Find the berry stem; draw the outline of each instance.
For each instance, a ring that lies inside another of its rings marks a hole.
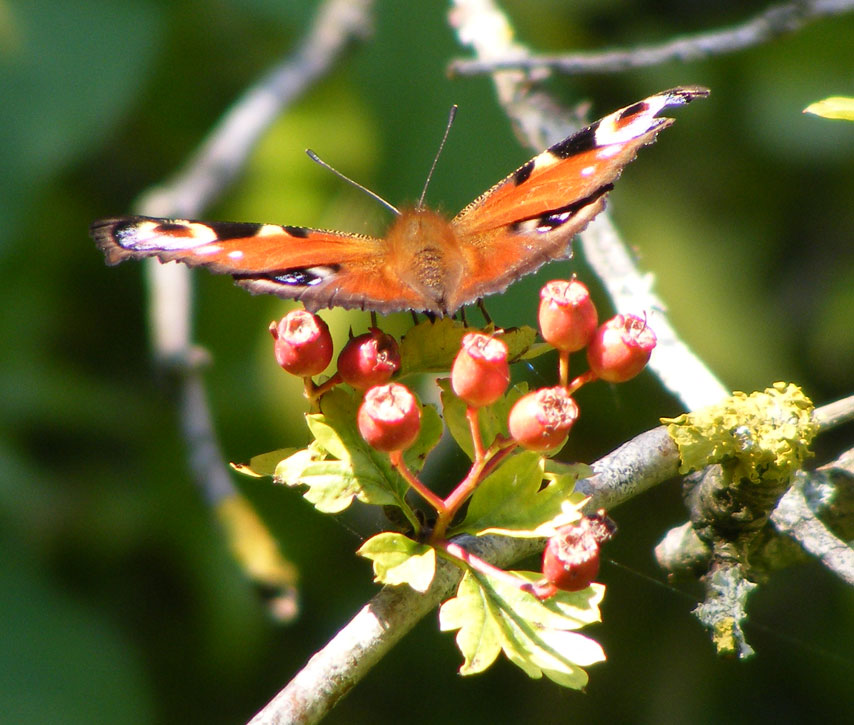
[[[466,477],[449,495],[443,502],[445,510],[440,512],[435,525],[431,541],[439,540],[443,538],[454,516],[458,510],[474,491],[482,477],[482,473],[488,461],[484,457],[478,458],[476,457]]]
[[[431,541],[441,540],[460,507],[466,502],[483,479],[496,468],[499,463],[516,447],[516,443],[513,439],[500,437],[480,456],[476,456],[466,477],[444,500],[445,512],[441,512],[437,520],[431,537]]]
[[[566,387],[567,391],[570,395],[586,384],[594,381],[598,379],[598,375],[592,370],[588,370],[588,371],[578,376]]]
[[[559,350],[559,384],[565,387],[568,385],[569,379],[569,356],[570,354],[568,350]]]
[[[466,416],[469,424],[474,450],[474,458],[477,460],[484,458],[484,451],[482,438],[479,426],[478,410],[480,409],[467,404],[466,409]]]
[[[336,372],[331,378],[319,385],[315,385],[310,377],[304,378],[305,388],[305,396],[309,401],[313,403],[317,400],[324,394],[342,382],[340,375]]]
[[[534,594],[535,590],[534,584],[524,579],[492,565],[468,551],[463,547],[450,541],[433,542],[439,552],[443,551],[452,558],[462,562],[470,568],[483,574],[502,581],[521,590]]]
[[[411,471],[406,464],[404,460],[402,451],[394,451],[389,453],[390,462],[412,488],[426,500],[429,504],[435,508],[439,515],[440,520],[447,510],[447,505],[444,501],[421,482]]]

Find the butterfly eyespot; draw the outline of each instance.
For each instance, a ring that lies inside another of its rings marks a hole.
[[[571,211],[564,211],[559,213],[547,215],[539,219],[535,230],[539,233],[543,233],[551,231],[567,222],[575,212]]]
[[[180,235],[193,236],[192,229],[187,223],[180,222],[172,222],[166,221],[154,226],[153,233],[162,234]],[[127,229],[122,229],[122,231],[127,231]]]
[[[287,286],[311,287],[321,283],[336,273],[338,269],[334,266],[318,266],[316,267],[295,269],[287,271],[278,275],[270,275],[265,277],[271,280]]]

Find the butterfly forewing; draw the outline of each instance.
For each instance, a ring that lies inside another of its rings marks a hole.
[[[654,141],[659,132],[673,123],[672,119],[655,117],[664,108],[685,103],[709,93],[704,88],[681,88],[659,94],[615,112],[559,142],[526,163],[468,206],[452,221],[469,268],[478,272],[464,278],[455,301],[464,304],[483,296],[503,290],[517,278],[534,271],[547,261],[571,256],[570,240],[604,208],[605,198],[625,166],[633,160],[641,147]]]

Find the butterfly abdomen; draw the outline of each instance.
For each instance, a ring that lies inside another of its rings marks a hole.
[[[456,235],[448,220],[436,212],[424,208],[404,210],[389,230],[386,238],[389,246],[389,269],[395,276],[398,283],[403,283],[432,302],[429,311],[441,314],[452,314],[455,310],[448,307],[449,296],[458,287],[465,271],[465,264]]]

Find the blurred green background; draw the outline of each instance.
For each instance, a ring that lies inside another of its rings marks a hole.
[[[127,213],[139,193],[174,172],[237,95],[297,43],[312,18],[316,2],[100,0],[0,0],[0,331],[0,719],[4,722],[120,723],[234,723],[248,719],[374,592],[368,564],[353,555],[360,535],[311,509],[296,493],[259,480],[237,479],[301,572],[301,615],[289,626],[277,625],[226,549],[214,520],[191,480],[176,422],[174,390],[157,376],[149,359],[141,265],[107,269],[86,231],[97,217]],[[656,280],[678,330],[732,389],[753,390],[780,379],[796,381],[820,404],[854,389],[854,125],[800,114],[805,105],[829,95],[854,95],[854,16],[822,21],[768,45],[724,58],[604,77],[556,78],[549,85],[566,103],[591,99],[594,118],[674,84],[709,85],[712,97],[678,112],[678,123],[630,167],[610,199],[615,220]],[[651,547],[684,516],[676,481],[615,511],[621,532],[605,553],[628,568],[605,564],[604,622],[590,632],[604,644],[610,661],[594,668],[586,695],[528,679],[505,661],[476,678],[460,678],[453,637],[439,633],[435,615],[424,620],[329,717],[328,723],[465,721],[470,722],[837,722],[850,717],[854,703],[854,595],[816,564],[781,572],[751,600],[753,661],[720,662],[690,611],[692,599],[661,585]],[[449,80],[445,64],[462,53],[446,23],[447,3],[378,2],[374,35],[288,111],[268,134],[238,183],[207,216],[376,232],[386,212],[305,159],[306,146],[396,204],[417,198],[452,102],[461,109],[428,196],[431,203],[453,213],[533,154],[519,146],[486,78]],[[214,357],[206,378],[223,453],[230,461],[306,440],[299,387],[275,366],[266,324],[289,308],[282,300],[251,297],[224,278],[196,272],[197,339]],[[743,20],[764,2],[506,1],[522,41],[539,50],[595,49],[661,40]],[[622,387],[592,386],[578,396],[583,414],[563,457],[590,461],[681,408],[648,374]],[[538,283],[572,269],[595,285],[580,258],[518,284],[488,306],[500,325],[533,323]],[[327,315],[338,340],[367,323],[367,315],[337,311]],[[844,446],[845,432],[819,441],[819,462]],[[552,360],[535,370],[535,382],[551,379]],[[462,462],[454,457],[440,464],[443,474]]]

